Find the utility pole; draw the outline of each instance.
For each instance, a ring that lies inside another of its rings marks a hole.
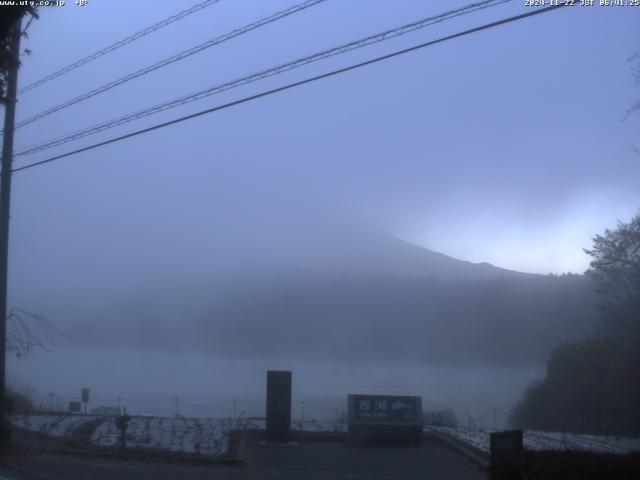
[[[6,373],[6,336],[7,302],[8,252],[11,184],[15,115],[21,29],[21,18],[12,27],[10,34],[9,48],[11,64],[9,68],[7,83],[7,91],[5,101],[5,113],[0,182],[0,422],[1,436],[0,441],[7,439],[6,426],[6,408],[5,395]]]

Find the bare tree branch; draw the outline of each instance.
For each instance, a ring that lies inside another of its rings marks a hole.
[[[41,316],[31,313],[19,308],[12,308],[9,313],[7,320],[6,347],[8,351],[15,353],[17,357],[26,356],[32,354],[34,350],[38,350],[49,351],[46,344],[54,341],[56,337],[65,336],[51,321]]]

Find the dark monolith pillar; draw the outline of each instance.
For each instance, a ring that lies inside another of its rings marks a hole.
[[[280,443],[289,443],[290,435],[291,409],[292,375],[291,371],[267,371],[267,396],[266,419],[266,438],[267,442]]]

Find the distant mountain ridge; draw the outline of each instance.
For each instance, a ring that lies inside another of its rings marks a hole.
[[[501,268],[485,262],[478,263],[462,260],[437,252],[425,248],[391,236],[379,235],[374,244],[368,248],[364,248],[361,253],[368,254],[368,258],[375,259],[376,267],[381,271],[372,273],[381,273],[396,276],[416,278],[417,277],[436,277],[443,280],[466,279],[486,279],[502,277],[515,277],[519,278],[533,276],[530,274]]]
[[[403,240],[385,231],[352,219],[325,219],[312,217],[281,223],[267,219],[257,226],[248,227],[245,223],[231,224],[212,237],[200,238],[197,251],[192,252],[191,258],[197,258],[195,266],[185,262],[179,266],[185,271],[200,269],[204,266],[224,283],[231,278],[248,279],[278,275],[291,271],[309,271],[364,275],[386,275],[404,278],[425,278],[434,277],[444,280],[487,279],[503,277],[518,278],[534,275],[498,267],[485,262],[477,263],[458,259]]]
[[[301,234],[297,238],[298,245],[305,246],[299,251],[300,261],[298,266],[306,270],[327,271],[337,271],[347,274],[363,274],[386,275],[407,278],[425,278],[434,277],[444,280],[462,280],[489,279],[502,277],[517,278],[536,276],[535,274],[524,273],[495,266],[485,262],[477,263],[458,259],[403,240],[384,232],[360,226],[352,228],[346,234],[344,230],[317,236]],[[289,248],[290,253],[296,248]]]

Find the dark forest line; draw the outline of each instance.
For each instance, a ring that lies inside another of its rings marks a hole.
[[[218,348],[228,348],[245,355],[272,355],[317,356],[333,358],[455,363],[520,364],[544,364],[550,349],[561,341],[583,338],[595,319],[591,281],[583,276],[562,276],[446,281],[434,279],[402,279],[390,277],[351,277],[298,280],[268,288],[255,287],[250,291],[236,292],[215,305],[210,316],[199,324],[200,334]]]
[[[594,247],[586,252],[593,257],[588,274],[593,278],[597,295],[598,321],[586,339],[563,343],[552,350],[547,365],[546,377],[529,388],[511,415],[511,424],[521,428],[603,434],[640,435],[640,215],[636,215],[628,224],[620,222],[615,230],[608,230],[594,238]]]

